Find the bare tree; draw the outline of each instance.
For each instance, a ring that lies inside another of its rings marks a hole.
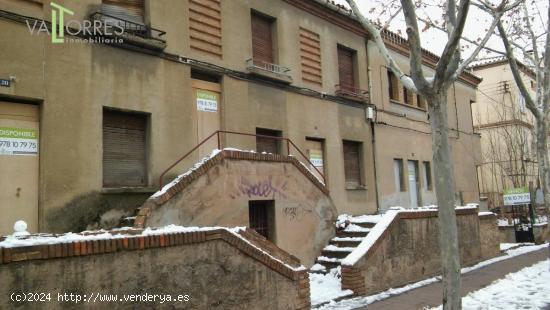
[[[470,0],[462,0],[457,4],[457,0],[446,0],[441,7],[445,10],[445,21],[440,26],[446,31],[448,39],[437,64],[433,76],[426,76],[422,64],[422,50],[416,9],[421,5],[421,1],[405,0],[400,1],[406,25],[406,32],[410,49],[410,76],[406,75],[395,61],[385,45],[380,29],[377,24],[364,17],[354,0],[346,0],[355,16],[367,31],[378,48],[389,69],[397,76],[405,88],[426,98],[432,134],[432,143],[436,194],[438,206],[439,222],[439,239],[442,263],[443,289],[443,309],[461,309],[460,281],[460,263],[455,208],[455,187],[448,135],[447,104],[447,95],[449,87],[455,82],[463,71],[476,56],[489,39],[498,21],[504,12],[510,9],[507,0],[503,0],[499,6],[494,8],[494,19],[484,38],[480,41],[479,45],[467,59],[462,60],[460,44],[470,5]]]
[[[547,11],[544,16],[540,11],[536,1],[525,1],[517,8],[509,12],[505,20],[499,19],[497,25],[498,33],[504,45],[514,79],[525,101],[526,106],[532,114],[535,120],[535,124],[537,159],[546,210],[550,210],[550,158],[548,152],[548,131],[550,127],[550,57],[546,57],[550,52],[550,4],[546,3]],[[536,81],[533,86],[536,90],[534,98],[521,74],[525,67],[535,73]],[[479,6],[492,14],[497,14],[495,8],[485,1],[482,1]],[[518,55],[525,60],[523,64],[518,63]],[[538,28],[535,23],[538,19]]]
[[[532,161],[532,153],[531,145],[533,140],[533,121],[529,114],[525,113],[524,102],[513,81],[505,80],[494,84],[488,85],[480,91],[485,100],[479,100],[475,109],[475,115],[480,125],[478,129],[482,135],[482,154],[483,160],[480,178],[482,193],[489,197],[489,205],[498,206],[502,205],[502,193],[504,188],[526,186],[529,181],[536,181],[537,177],[536,170],[536,161]]]

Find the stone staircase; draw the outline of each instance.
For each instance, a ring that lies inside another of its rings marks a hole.
[[[341,261],[351,253],[361,242],[380,219],[382,215],[370,215],[354,216],[340,215],[336,224],[337,230],[336,236],[330,240],[329,244],[323,249],[321,255],[316,260],[316,264],[309,270],[312,272],[325,274],[331,269],[339,267],[341,265]]]

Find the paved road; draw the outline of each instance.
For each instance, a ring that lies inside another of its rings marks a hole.
[[[494,281],[505,277],[508,273],[512,273],[550,257],[548,247],[540,250],[504,260],[470,272],[462,275],[462,296],[466,295],[470,292],[478,290],[490,284]],[[361,309],[376,310],[391,310],[422,309],[427,306],[435,307],[441,304],[441,297],[442,288],[441,283],[438,282],[419,288],[404,293],[378,302],[373,303]],[[548,309],[550,310],[550,304]]]

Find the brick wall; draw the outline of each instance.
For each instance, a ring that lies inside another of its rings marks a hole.
[[[390,225],[358,262],[352,265],[342,267],[342,289],[352,289],[356,295],[370,295],[394,287],[398,287],[430,277],[440,273],[441,266],[439,244],[439,233],[437,211],[410,212],[404,211],[398,213]],[[479,231],[490,225],[490,220],[480,225],[477,208],[457,209],[457,222],[459,234],[459,244],[462,265],[471,265],[481,260],[499,254],[493,249],[498,248],[498,236],[493,232],[483,232]],[[492,242],[486,240],[482,243],[481,238],[487,237],[490,233]],[[496,220],[493,227],[496,231]]]
[[[310,307],[308,270],[299,267],[299,261],[284,261],[284,253],[274,256],[270,255],[270,250],[257,243],[253,244],[245,238],[225,229],[202,231],[145,235],[133,230],[134,236],[127,235],[110,238],[9,248],[0,248],[0,278],[2,282],[0,289],[0,309],[23,307],[46,309],[71,308],[75,304],[51,302],[41,304],[35,303],[22,304],[10,301],[10,294],[16,292],[39,292],[50,293],[57,299],[57,293],[145,294],[189,294],[190,302],[182,304],[134,303],[129,302],[96,304],[84,302],[78,306],[93,309],[109,307],[116,309],[162,308],[237,309],[306,309]]]

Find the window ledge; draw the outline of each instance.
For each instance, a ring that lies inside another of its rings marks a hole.
[[[348,190],[367,190],[367,186],[363,185],[346,185],[345,189]]]
[[[424,112],[426,112],[428,111],[424,108],[422,108],[415,106],[404,103],[393,99],[390,99],[390,103],[402,106],[409,108],[410,108]]]
[[[132,193],[145,193],[143,194],[150,193],[154,193],[158,190],[157,189],[152,187],[111,187],[107,188],[102,188],[101,192],[104,194],[113,194]]]

